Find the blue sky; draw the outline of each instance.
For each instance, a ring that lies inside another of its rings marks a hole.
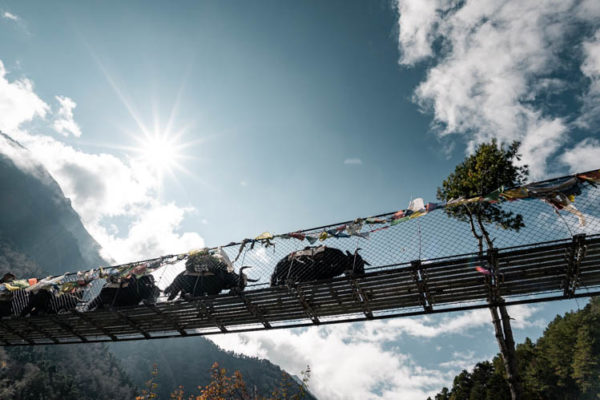
[[[438,184],[476,143],[496,137],[502,141],[522,140],[524,158],[536,179],[599,167],[598,112],[600,108],[600,8],[595,1],[506,2],[429,0],[309,2],[275,1],[188,2],[126,1],[0,2],[0,129],[23,143],[56,179],[89,230],[113,260],[127,261],[253,237],[264,231],[283,232],[405,208],[413,196],[433,200]],[[313,390],[325,398],[399,398],[422,398],[443,384],[449,384],[462,359],[461,368],[496,352],[485,312],[280,333],[239,336],[228,335],[215,340],[223,346],[270,358],[296,374],[306,361],[317,360]],[[538,336],[551,315],[578,304],[566,303],[514,309],[518,337]],[[329,361],[341,356],[350,371],[370,371],[354,378],[355,385],[343,384],[341,372]],[[318,345],[333,349],[323,357],[307,349]]]

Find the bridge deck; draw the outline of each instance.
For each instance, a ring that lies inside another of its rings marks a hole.
[[[190,301],[182,300],[123,308],[113,311],[73,312],[59,315],[0,319],[0,344],[7,346],[118,341],[203,335],[305,326],[464,310],[487,307],[497,294],[503,297],[507,304],[516,304],[566,299],[600,294],[600,235],[498,250],[497,256],[499,293],[495,293],[489,284],[490,276],[476,270],[475,266],[490,268],[490,259],[480,259],[473,254],[380,268],[356,279],[341,277],[332,280],[300,284],[294,288],[282,287],[248,290],[241,295],[223,295],[205,297]]]

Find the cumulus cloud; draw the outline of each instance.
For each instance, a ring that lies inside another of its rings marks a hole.
[[[73,100],[65,96],[55,96],[60,106],[56,114],[53,126],[56,131],[62,135],[67,136],[70,134],[77,137],[81,137],[81,132],[80,128],[74,119],[73,110],[77,105]]]
[[[0,130],[6,132],[10,132],[16,129],[23,123],[31,120],[36,117],[45,117],[50,107],[34,93],[33,83],[29,79],[23,78],[10,82],[7,77],[7,72],[1,60],[0,61]]]
[[[471,335],[475,329],[488,329],[491,336],[490,313],[484,309],[462,313],[457,316],[426,316],[415,318],[401,318],[389,320],[321,327],[313,327],[301,330],[258,332],[247,334],[233,334],[216,336],[211,339],[225,349],[252,356],[269,359],[293,374],[298,374],[310,363],[312,375],[310,389],[318,398],[337,399],[422,399],[435,394],[442,386],[450,384],[456,373],[465,368],[472,368],[475,362],[474,352],[467,352],[459,356],[455,353],[448,355],[448,360],[440,363],[438,369],[423,368],[415,363],[411,355],[396,345],[401,338],[428,339],[439,337],[448,338],[453,335]],[[520,329],[534,325],[539,326],[543,321],[530,321],[538,309],[530,306],[514,306],[509,309],[513,322],[513,329]]]
[[[0,150],[15,160],[19,167],[38,176],[40,165],[47,169],[60,186],[87,229],[102,246],[106,256],[121,263],[171,253],[177,253],[204,246],[204,241],[198,234],[191,232],[180,232],[179,227],[185,215],[195,211],[192,207],[181,207],[172,203],[165,203],[157,199],[160,186],[160,178],[140,160],[121,158],[105,153],[92,154],[81,151],[49,136],[32,134],[22,127],[26,123],[46,116],[50,108],[34,91],[33,83],[25,78],[9,81],[4,66],[0,60],[0,128],[28,149],[32,157],[21,158],[15,146],[7,145],[4,139],[0,144]],[[66,135],[80,136],[81,132],[74,120],[72,111],[76,104],[69,97],[57,96],[60,107],[52,127]],[[123,219],[120,224],[114,223],[114,218]]]
[[[547,163],[567,141],[570,127],[564,116],[549,113],[539,98],[563,91],[567,84],[555,75],[565,67],[565,61],[558,56],[569,48],[577,48],[571,41],[583,24],[600,25],[600,9],[590,1],[578,1],[546,0],[537,2],[505,1],[472,1],[460,2],[437,0],[399,0],[397,4],[399,29],[400,64],[411,65],[428,58],[433,62],[426,77],[415,90],[414,99],[423,110],[433,114],[433,126],[440,136],[459,134],[467,139],[469,152],[478,143],[495,138],[505,142],[516,140],[522,141],[523,163],[529,164],[533,178],[542,177],[547,170]],[[583,46],[587,55],[583,73],[596,74],[596,39]]]
[[[363,163],[361,159],[359,158],[348,158],[344,160],[344,164],[347,165],[362,165]]]

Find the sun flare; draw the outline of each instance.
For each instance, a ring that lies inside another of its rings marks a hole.
[[[182,160],[186,158],[184,152],[185,144],[180,143],[177,135],[159,134],[145,134],[135,139],[139,144],[134,151],[136,155],[135,159],[142,163],[151,171],[155,172],[161,179],[166,173],[174,175],[176,170],[181,171],[185,170],[182,164]]]

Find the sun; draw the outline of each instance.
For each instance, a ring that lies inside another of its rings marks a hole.
[[[148,134],[146,133],[135,138],[138,145],[134,150],[136,160],[144,165],[150,171],[154,173],[161,179],[167,174],[174,176],[177,171],[186,171],[182,163],[186,157],[184,150],[187,145],[180,142],[179,135],[174,135],[167,133],[156,133]]]
[[[157,135],[146,139],[140,148],[140,157],[150,165],[155,165],[158,169],[165,170],[172,170],[177,164],[182,155],[179,150],[177,144],[170,137]]]

